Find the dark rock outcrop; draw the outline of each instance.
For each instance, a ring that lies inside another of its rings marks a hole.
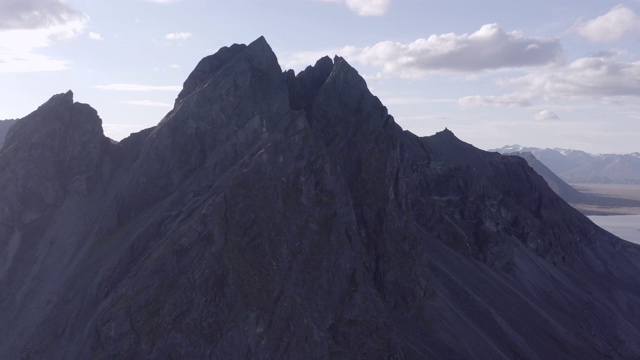
[[[86,105],[73,103],[70,93],[58,95],[14,126],[0,155],[0,257],[0,358],[319,358],[472,359],[633,358],[640,354],[640,249],[601,230],[559,198],[522,158],[481,151],[457,139],[448,129],[424,139],[402,130],[352,67],[343,58],[323,58],[297,75],[282,71],[266,41],[262,37],[248,46],[234,45],[202,60],[188,79],[173,108],[159,124],[113,145],[102,135],[98,115]]]

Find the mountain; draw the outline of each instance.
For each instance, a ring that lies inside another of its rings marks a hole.
[[[492,150],[500,153],[529,152],[566,182],[573,183],[606,183],[629,184],[640,184],[640,153],[622,154],[590,154],[583,151],[564,149],[544,149],[532,147],[523,147],[519,145],[509,145],[501,148]]]
[[[543,177],[550,188],[565,201],[571,204],[589,204],[594,202],[595,200],[592,196],[585,194],[572,187],[564,181],[540,161],[530,152],[515,152],[510,154],[519,156],[523,158],[527,161],[528,165],[532,167],[537,173]]]
[[[542,176],[551,189],[564,200],[586,215],[616,215],[626,207],[636,208],[640,206],[640,202],[633,198],[626,198],[619,196],[608,196],[582,192],[568,184],[559,177],[540,161],[530,152],[516,152],[503,154],[523,157],[527,162],[538,174]],[[527,148],[521,148],[522,151]]]
[[[423,138],[401,129],[355,69],[340,57],[324,58],[297,74],[290,70],[283,73],[264,37],[248,45],[233,45],[201,60],[184,84],[172,110],[156,125],[114,144],[103,135],[100,117],[89,105],[73,102],[73,92],[56,95],[13,127],[0,153],[0,358],[94,359],[129,358],[252,358],[349,359],[356,358],[413,359],[590,359],[639,357],[640,348],[640,248],[603,231],[559,198],[522,158],[481,151],[459,140],[449,129]]]
[[[0,122],[0,146],[1,146],[9,129],[16,121],[17,120],[3,120],[1,121]]]

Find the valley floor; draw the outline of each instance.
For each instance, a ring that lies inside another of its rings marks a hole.
[[[640,215],[640,185],[634,184],[578,184],[574,183],[570,185],[579,191],[591,196],[598,201],[590,204],[570,204],[586,215]]]

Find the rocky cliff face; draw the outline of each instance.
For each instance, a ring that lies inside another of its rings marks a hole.
[[[58,95],[15,125],[0,152],[0,314],[0,354],[2,358],[320,358],[473,359],[628,358],[640,355],[640,249],[602,231],[556,196],[523,159],[483,152],[459,140],[448,130],[423,139],[401,129],[351,66],[343,58],[324,58],[297,75],[290,71],[283,73],[264,38],[247,45],[234,45],[202,60],[186,81],[173,109],[159,124],[113,145],[103,136],[95,109],[73,102],[71,93]]]

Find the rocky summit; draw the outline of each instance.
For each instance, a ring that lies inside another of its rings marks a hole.
[[[324,58],[297,74],[282,70],[264,37],[248,45],[233,45],[201,60],[187,80],[172,109],[157,125],[115,143],[104,136],[97,112],[88,105],[74,102],[72,93],[59,94],[11,127],[0,152],[0,359],[595,359],[628,359],[640,357],[640,248],[603,231],[559,198],[522,158],[481,151],[459,140],[448,129],[426,138],[401,130],[355,69],[340,57]]]

